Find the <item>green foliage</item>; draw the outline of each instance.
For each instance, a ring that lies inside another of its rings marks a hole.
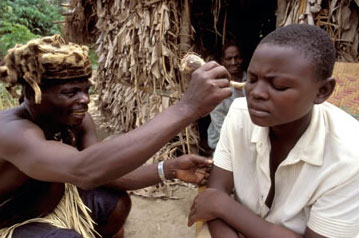
[[[4,84],[0,84],[0,111],[14,107],[18,105],[18,100],[12,97],[6,89]]]
[[[17,43],[24,43],[31,39],[41,36],[51,35],[60,33],[60,27],[58,24],[54,24],[53,22],[63,20],[58,7],[51,5],[47,0],[0,0],[0,52],[3,57],[6,53],[7,49],[11,48]]]
[[[1,10],[5,9],[4,10],[1,18],[7,20],[8,22],[20,24],[26,26],[32,33],[43,36],[56,34],[60,32],[60,26],[56,24],[53,24],[54,21],[61,20],[62,17],[57,7],[51,5],[45,0],[3,0],[1,4]]]
[[[37,38],[37,35],[33,34],[28,28],[22,25],[18,24],[12,24],[6,21],[0,21],[0,51],[2,55],[5,55],[8,49],[14,47],[16,43],[25,43],[29,40],[32,39]]]
[[[97,55],[93,46],[89,46],[89,50],[88,55],[90,59],[92,66],[93,69],[97,69],[98,65],[98,55]]]

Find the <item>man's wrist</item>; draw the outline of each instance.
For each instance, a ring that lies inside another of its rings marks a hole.
[[[182,101],[179,101],[178,103],[173,106],[176,108],[176,112],[180,115],[185,117],[188,123],[191,123],[199,119],[201,117],[198,115],[198,111],[195,110],[192,105],[190,105]]]

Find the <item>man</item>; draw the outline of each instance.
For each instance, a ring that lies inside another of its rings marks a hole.
[[[329,35],[319,27],[302,24],[297,24],[280,28],[266,36],[256,48],[248,68],[248,78],[246,86],[246,98],[235,99],[224,123],[220,139],[214,157],[214,167],[210,176],[207,189],[196,198],[189,217],[189,225],[198,220],[208,221],[211,237],[269,237],[305,237],[309,238],[336,237],[356,237],[359,233],[359,146],[359,122],[345,112],[326,101],[335,88],[335,80],[331,77],[335,61],[335,47]],[[235,200],[230,196],[234,190]]]
[[[214,62],[208,63],[193,73],[188,89],[180,101],[155,117],[145,125],[128,133],[103,142],[97,141],[94,123],[88,111],[91,66],[86,47],[66,42],[59,35],[34,40],[11,49],[5,59],[5,66],[0,68],[0,80],[9,83],[9,89],[18,84],[23,86],[24,102],[17,107],[0,113],[0,237],[63,237],[95,237],[98,233],[104,237],[123,237],[122,227],[130,210],[130,200],[125,190],[136,189],[152,185],[167,179],[178,178],[188,182],[200,182],[204,175],[195,171],[199,167],[209,166],[210,162],[196,155],[188,155],[154,165],[139,167],[168,141],[190,123],[207,114],[222,100],[230,96],[228,73],[223,67]]]
[[[244,88],[243,90],[239,90],[232,88],[232,96],[229,98],[222,101],[210,114],[211,122],[209,126],[207,131],[208,137],[208,146],[213,150],[215,149],[219,139],[221,129],[224,119],[228,112],[230,106],[235,98],[240,97],[244,97],[245,95]],[[231,80],[239,82],[243,82],[246,81],[246,74],[243,69],[243,59],[240,50],[239,46],[234,42],[229,42],[224,45],[222,51],[221,64],[227,69],[231,76]]]

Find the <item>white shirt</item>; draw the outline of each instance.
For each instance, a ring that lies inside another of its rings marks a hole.
[[[275,175],[275,193],[271,210],[266,206],[265,201],[271,185],[269,165],[270,145],[268,134],[268,128],[256,126],[252,123],[248,112],[246,98],[238,98],[233,102],[222,128],[219,142],[214,157],[214,164],[219,167],[233,172],[235,195],[239,202],[269,222],[283,226],[298,233],[303,234],[307,225],[311,229],[317,233],[327,237],[355,237],[359,232],[359,122],[348,114],[328,102],[314,106],[312,118],[309,126],[287,157],[279,166]]]

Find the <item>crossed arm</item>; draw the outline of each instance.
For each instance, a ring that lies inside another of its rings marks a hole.
[[[230,197],[234,186],[233,181],[233,176],[232,172],[214,166],[209,179],[207,189],[199,194],[193,203],[189,217],[189,225],[190,225],[199,220],[208,221],[208,224],[212,237],[216,238],[217,237],[236,238],[240,237],[261,238],[265,233],[265,237],[282,237],[295,238],[299,237],[314,238],[324,238],[320,235],[311,230],[307,226],[304,236],[296,233],[286,228],[266,221]]]

